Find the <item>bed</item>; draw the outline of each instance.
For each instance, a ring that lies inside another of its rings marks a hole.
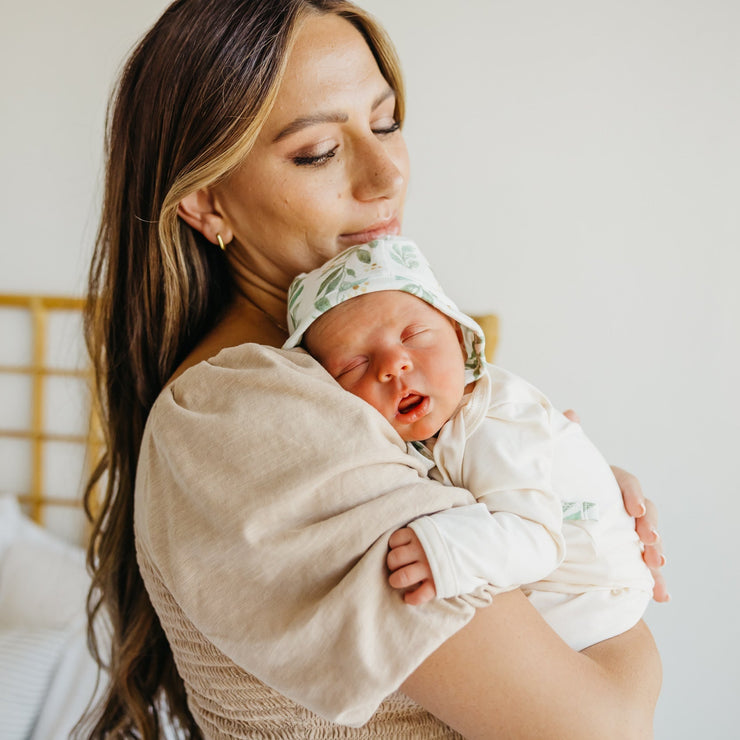
[[[102,447],[90,394],[90,375],[82,338],[82,299],[39,295],[0,295],[0,334],[5,340],[0,347],[0,506],[0,727],[2,740],[65,740],[89,703],[101,691],[96,666],[87,649],[85,603],[89,582],[83,553],[89,530],[82,508],[82,491]],[[476,316],[487,336],[487,359],[491,362],[498,337],[498,321],[494,315]],[[165,737],[177,737],[173,730],[165,728]]]
[[[88,528],[82,509],[82,488],[100,447],[90,403],[89,382],[81,331],[82,299],[21,295],[0,295],[0,334],[4,339],[0,352],[0,533],[0,732],[4,740],[66,738],[96,691],[97,667],[87,651],[85,601],[89,581],[83,557]]]

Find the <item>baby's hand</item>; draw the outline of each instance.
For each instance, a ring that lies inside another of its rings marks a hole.
[[[390,550],[387,557],[387,565],[391,572],[389,579],[391,587],[401,590],[405,590],[404,599],[406,603],[413,605],[420,605],[432,600],[436,593],[431,571],[425,552],[415,532],[409,528],[403,528],[394,532],[389,539]]]

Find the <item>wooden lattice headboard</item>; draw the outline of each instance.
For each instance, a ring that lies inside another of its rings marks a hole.
[[[472,315],[472,317],[480,326],[483,331],[485,338],[485,354],[487,362],[493,363],[495,353],[498,342],[499,334],[499,322],[497,314],[485,314],[481,315]]]
[[[33,520],[58,532],[67,539],[80,542],[85,539],[86,530],[82,508],[82,493],[92,468],[100,453],[100,443],[91,401],[89,367],[83,344],[81,314],[85,299],[67,297],[36,295],[0,295],[0,333],[4,338],[0,354],[0,492],[14,494]]]

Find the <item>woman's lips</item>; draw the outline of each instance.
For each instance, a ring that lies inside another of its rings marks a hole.
[[[430,406],[430,400],[428,396],[424,396],[416,393],[411,393],[402,398],[397,407],[396,420],[401,423],[413,423],[427,414]]]
[[[348,247],[366,243],[372,240],[388,235],[400,235],[400,223],[395,217],[385,221],[371,226],[361,231],[339,235],[339,240],[343,246]]]

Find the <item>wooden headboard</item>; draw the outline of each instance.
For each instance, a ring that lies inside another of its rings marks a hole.
[[[497,346],[499,335],[499,322],[497,314],[485,314],[481,315],[470,315],[480,326],[483,331],[485,338],[485,347],[484,352],[488,363],[493,363],[495,352]]]
[[[0,333],[4,338],[0,352],[0,464],[0,492],[14,494],[32,519],[67,539],[80,544],[85,540],[87,531],[82,506],[82,492],[101,447],[91,402],[90,375],[82,338],[82,310],[85,299],[44,295],[0,295]]]

